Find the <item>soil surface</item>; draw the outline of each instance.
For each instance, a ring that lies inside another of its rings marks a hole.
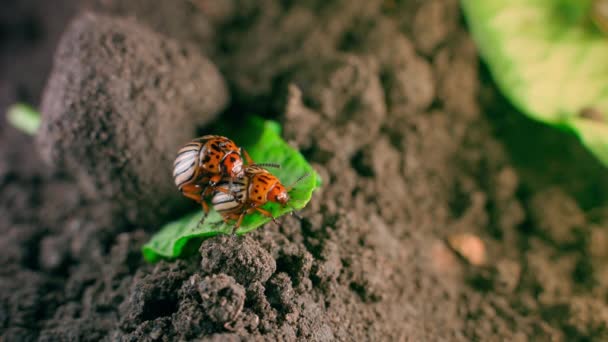
[[[455,340],[608,340],[608,178],[605,171],[572,137],[530,121],[514,111],[498,93],[480,62],[455,0],[409,1],[280,1],[276,0],[172,1],[172,7],[152,1],[25,1],[7,7],[0,24],[0,111],[16,100],[42,105],[45,128],[35,140],[0,122],[0,341],[145,341],[266,339],[271,340]],[[187,259],[146,264],[139,249],[170,217],[190,208],[171,187],[170,153],[197,133],[209,132],[210,119],[236,122],[253,113],[281,121],[285,139],[302,151],[325,181],[302,213],[302,221],[291,216],[241,237],[220,236],[204,241],[195,255]]]

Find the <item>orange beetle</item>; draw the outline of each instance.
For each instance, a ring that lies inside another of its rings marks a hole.
[[[208,209],[203,197],[213,192],[217,183],[224,178],[227,177],[232,181],[244,176],[244,172],[242,156],[244,156],[248,164],[254,164],[246,151],[239,147],[231,140],[225,137],[216,135],[207,135],[193,140],[180,149],[174,163],[173,172],[174,182],[183,195],[194,200],[203,205],[203,208],[207,213]]]
[[[245,215],[258,211],[263,215],[271,218],[276,222],[271,213],[260,207],[269,202],[274,202],[286,206],[290,198],[289,193],[295,184],[309,175],[306,174],[298,179],[290,187],[285,187],[278,178],[265,169],[258,165],[251,165],[246,167],[244,177],[231,182],[227,178],[217,185],[211,199],[211,204],[222,217],[224,222],[228,223],[232,220],[236,220],[233,233],[239,228]],[[272,164],[262,164],[269,166],[277,166]]]

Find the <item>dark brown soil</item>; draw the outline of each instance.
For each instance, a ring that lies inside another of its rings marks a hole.
[[[608,317],[608,178],[605,171],[572,137],[529,121],[510,108],[488,80],[461,19],[457,1],[221,1],[182,1],[174,8],[139,0],[124,6],[117,1],[99,1],[81,6],[138,20],[86,15],[77,20],[63,37],[45,94],[32,84],[43,81],[50,73],[49,64],[37,74],[23,73],[24,81],[3,70],[28,69],[17,57],[35,50],[41,64],[67,21],[38,16],[33,21],[46,36],[37,41],[18,34],[18,19],[4,20],[0,71],[2,109],[16,99],[35,102],[42,95],[45,127],[39,137],[40,150],[64,168],[55,169],[42,162],[32,139],[1,122],[0,136],[0,334],[2,341],[41,340],[235,340],[256,338],[271,340],[607,340]],[[170,179],[170,152],[194,135],[221,108],[222,100],[190,89],[185,82],[221,95],[223,83],[204,55],[217,65],[229,86],[231,103],[219,119],[228,122],[256,113],[282,121],[285,138],[304,153],[325,181],[299,219],[288,216],[280,227],[271,223],[244,237],[221,236],[204,241],[196,255],[185,260],[145,264],[139,248],[165,221],[160,204],[178,203],[179,197]],[[487,263],[473,267],[451,249],[446,239],[458,233],[470,233],[484,241]],[[54,6],[78,7],[67,0],[51,5],[31,0],[13,11],[25,19]],[[139,96],[128,96],[129,85],[138,85]],[[14,96],[22,86],[31,96]]]
[[[155,33],[131,20],[117,19],[87,13],[77,18],[66,31],[55,54],[55,65],[45,91],[41,107],[43,122],[38,139],[39,148],[46,161],[74,176],[84,194],[90,199],[110,201],[116,208],[114,216],[127,216],[130,222],[141,224],[153,224],[165,219],[179,207],[171,174],[163,171],[171,169],[176,151],[195,134],[197,126],[207,124],[225,107],[228,100],[226,85],[215,66],[195,50]]]

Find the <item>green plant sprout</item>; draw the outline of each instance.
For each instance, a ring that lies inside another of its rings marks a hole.
[[[462,8],[481,55],[502,93],[523,113],[534,119],[576,134],[580,140],[603,164],[608,165],[608,38],[599,31],[590,18],[591,0],[462,0]]]
[[[298,151],[288,145],[280,136],[280,126],[275,122],[253,117],[242,128],[232,129],[229,135],[241,146],[246,149],[254,161],[262,163],[269,162],[281,164],[281,168],[271,170],[284,184],[290,184],[306,173],[311,175],[305,178],[290,192],[290,200],[287,208],[275,203],[268,203],[262,207],[271,212],[273,216],[277,218],[292,211],[304,208],[311,198],[313,191],[322,184],[319,176]],[[200,223],[203,213],[201,209],[195,212],[163,226],[142,249],[145,259],[150,262],[155,262],[162,258],[176,258],[181,255],[189,242],[221,234],[230,234],[233,224],[224,223],[221,216],[212,209],[204,221]],[[236,233],[240,235],[251,231],[272,220],[258,213],[253,213],[245,217],[241,225]]]
[[[9,123],[16,128],[27,134],[32,135],[36,134],[40,126],[41,120],[40,113],[30,106],[25,104],[18,103],[13,105],[8,108],[6,116]]]

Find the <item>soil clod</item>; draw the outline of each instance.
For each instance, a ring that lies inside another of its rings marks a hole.
[[[222,324],[232,321],[240,314],[243,308],[245,297],[245,289],[240,285],[236,283],[232,277],[222,274],[204,278],[198,285],[198,291],[202,301],[203,312],[215,323]]]
[[[112,200],[113,212],[139,224],[153,223],[183,210],[183,205],[171,179],[171,166],[178,148],[195,136],[197,126],[210,122],[227,103],[228,97],[225,82],[214,65],[191,47],[155,33],[131,20],[92,14],[82,14],[71,23],[61,41],[56,54],[54,68],[47,85],[41,107],[43,118],[38,143],[44,159],[67,172],[77,180],[82,192],[91,200]]]
[[[276,262],[269,253],[265,250],[254,240],[249,236],[238,237],[234,236],[218,236],[203,242],[200,248],[201,258],[201,267],[204,274],[212,274],[221,272],[231,276],[240,284],[246,286],[254,282],[259,282],[263,283],[267,281],[276,269]]]

